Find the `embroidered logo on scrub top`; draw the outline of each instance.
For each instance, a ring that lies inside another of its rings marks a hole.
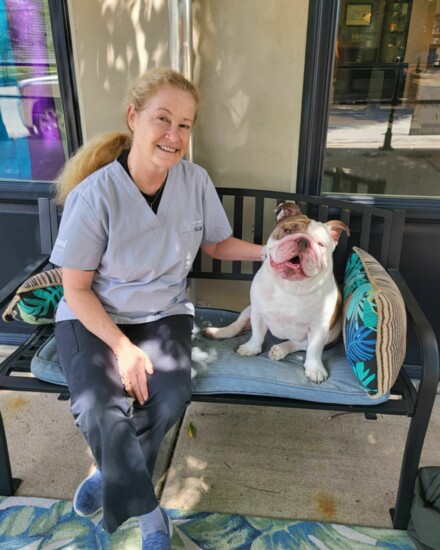
[[[185,220],[181,222],[181,226],[180,229],[182,233],[196,231],[201,231],[203,226],[203,225],[201,220],[196,220],[192,222]]]
[[[56,243],[56,246],[63,248],[65,247],[67,243],[67,238],[66,240],[58,239],[57,238],[55,245]]]

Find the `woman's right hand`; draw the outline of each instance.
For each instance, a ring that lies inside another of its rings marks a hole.
[[[142,405],[147,401],[149,393],[148,392],[147,373],[151,375],[154,373],[154,368],[147,354],[138,347],[129,341],[116,355],[119,367],[119,371],[124,388],[127,394],[134,398]]]
[[[130,341],[110,318],[104,309],[101,303],[91,288],[95,272],[63,268],[63,279],[64,295],[69,307],[86,328],[109,346],[117,357],[119,366],[119,372],[127,394],[136,399],[142,404],[148,399],[147,374],[153,374],[154,370],[148,355]]]

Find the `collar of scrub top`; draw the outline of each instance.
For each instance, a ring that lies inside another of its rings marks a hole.
[[[140,200],[141,192],[120,163],[116,159],[109,167],[110,175],[117,183],[122,200],[126,197],[129,216],[135,216],[134,219],[138,219],[141,224],[139,228],[144,227],[145,230],[154,230],[163,229],[167,222],[168,216],[170,212],[170,206],[173,201],[173,196],[175,192],[175,176],[173,168],[170,169],[168,174],[167,183],[162,193],[162,198],[160,202],[160,208],[156,213],[151,209],[145,200]]]
[[[147,203],[154,213],[157,214],[157,213],[165,185],[168,178],[168,174],[167,177],[157,192],[153,195],[149,195],[141,191],[140,191]],[[130,151],[127,149],[121,153],[117,160],[122,166],[130,178],[134,181],[131,175],[130,170],[128,164],[128,156]]]

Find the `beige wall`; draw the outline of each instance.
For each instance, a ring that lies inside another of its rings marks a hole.
[[[207,168],[216,185],[269,188],[284,190],[295,190],[296,180],[308,7],[308,1],[294,2],[290,0],[193,0],[195,64],[195,79],[201,90],[203,101],[195,134],[195,161]],[[147,68],[169,65],[168,30],[168,0],[68,0],[80,101],[81,117],[85,140],[98,133],[123,127],[122,103],[129,80]]]
[[[290,0],[193,0],[196,52],[195,74],[203,94],[203,107],[195,137],[195,159],[207,168],[216,185],[294,190],[296,186],[296,178],[308,8],[308,1],[294,2]]]
[[[86,140],[103,131],[111,131],[125,127],[122,105],[129,81],[148,68],[159,66],[169,66],[168,31],[168,0],[69,0],[68,5],[72,36],[83,132]]]

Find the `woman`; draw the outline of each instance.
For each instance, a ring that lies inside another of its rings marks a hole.
[[[153,69],[134,82],[128,97],[126,116],[129,132],[109,134],[89,143],[70,160],[59,180],[58,198],[64,209],[58,237],[50,260],[63,268],[64,298],[57,308],[55,332],[59,355],[70,389],[73,414],[94,455],[98,469],[78,486],[74,499],[74,508],[80,515],[91,515],[102,507],[104,528],[111,533],[129,517],[138,517],[142,536],[142,548],[170,548],[171,523],[158,505],[151,479],[161,439],[182,415],[191,398],[190,364],[193,306],[186,298],[186,278],[199,247],[215,259],[260,261],[263,247],[232,238],[230,226],[209,176],[201,167],[183,160],[196,116],[199,98],[194,86],[178,73],[167,69]]]

